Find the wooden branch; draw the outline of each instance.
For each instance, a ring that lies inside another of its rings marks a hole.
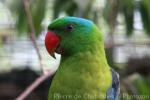
[[[24,100],[30,93],[44,81],[49,77],[52,75],[54,75],[52,74],[56,71],[52,72],[48,71],[50,72],[44,74],[39,77],[28,87],[26,89],[23,93],[18,96],[15,100]]]
[[[40,53],[39,48],[36,41],[35,34],[35,30],[33,22],[31,13],[30,12],[30,5],[29,0],[23,0],[23,3],[26,15],[29,27],[30,31],[30,38],[34,46],[38,56],[39,62],[41,69],[42,73],[43,71],[43,64],[42,57]]]
[[[42,73],[42,75],[36,79],[32,84],[31,82],[31,85],[27,87],[25,91],[16,98],[15,100],[23,100],[37,87],[44,81],[54,73],[56,71],[48,70],[44,72],[43,67],[42,57],[41,56],[38,45],[37,46],[35,35],[35,30],[34,25],[32,19],[31,12],[30,14],[30,9],[29,9],[30,7],[29,0],[23,0],[24,7],[27,18],[28,23],[30,31],[30,38],[33,43],[34,46],[38,56],[41,69]]]

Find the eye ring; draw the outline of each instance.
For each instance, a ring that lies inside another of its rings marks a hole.
[[[72,24],[68,24],[70,25],[67,25],[66,29],[69,30],[73,30],[74,26]]]

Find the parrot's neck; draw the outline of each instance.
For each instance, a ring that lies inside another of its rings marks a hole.
[[[91,64],[91,66],[88,66],[92,68],[94,67],[94,66],[101,70],[101,71],[109,68],[106,58],[105,52],[103,48],[105,47],[100,43],[92,45],[89,49],[88,47],[88,50],[81,52],[79,52],[73,55],[65,57],[62,56],[61,64],[64,65],[62,64],[66,64],[71,63],[68,65],[73,64],[71,65],[75,64],[78,66],[76,67],[81,66],[83,67],[81,68],[87,68],[87,64]],[[98,64],[96,65],[93,64]],[[69,67],[64,67],[67,68]]]
[[[79,73],[83,71],[87,71],[88,74],[88,71],[92,72],[90,73],[95,73],[96,70],[99,70],[99,75],[100,73],[103,77],[103,75],[106,71],[110,70],[109,66],[105,57],[103,53],[102,55],[101,53],[97,51],[98,52],[93,53],[89,51],[85,51],[87,52],[81,52],[68,58],[69,59],[62,59],[62,64],[61,62],[60,67],[63,67],[58,69],[59,70],[65,69],[69,70],[67,69],[74,70],[77,74],[79,70]],[[85,73],[86,73],[86,72],[82,72]]]

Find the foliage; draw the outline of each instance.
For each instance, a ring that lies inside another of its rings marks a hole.
[[[150,77],[139,77],[139,79],[136,79],[133,83],[137,88],[137,89],[139,93],[139,94],[148,95],[149,95],[150,91],[149,87],[150,81]]]
[[[56,0],[54,1],[53,10],[53,17],[54,19],[58,17],[61,12],[65,11],[69,16],[73,16],[73,15],[77,9],[77,7],[76,3],[72,0]]]
[[[89,18],[89,14],[91,13],[92,5],[94,1],[95,0],[87,0],[81,1],[82,4],[82,2],[86,3],[81,7],[80,2],[79,0],[54,0],[53,11],[53,17],[54,19],[57,18],[63,11],[66,15],[71,16],[76,16],[80,17]]]
[[[132,0],[123,0],[121,5],[122,7],[122,11],[125,17],[126,27],[126,33],[129,37],[131,35],[133,30],[134,16],[134,10],[135,6],[134,5],[134,1]]]
[[[106,4],[103,11],[104,17],[110,28],[110,29],[114,29],[116,25],[116,21],[118,14],[120,14],[124,15],[125,22],[126,28],[126,32],[127,36],[131,36],[133,33],[134,27],[133,27],[135,15],[134,17],[135,10],[140,12],[144,28],[146,31],[145,33],[149,35],[150,35],[150,1],[148,0],[143,0],[139,1],[133,0],[106,0]],[[54,19],[58,17],[63,13],[64,13],[69,16],[78,16],[91,19],[91,14],[94,15],[94,12],[92,12],[93,2],[96,0],[84,0],[84,5],[81,5],[81,2],[78,0],[54,0],[53,3],[53,17]],[[29,31],[27,23],[26,17],[22,0],[15,0],[11,1],[7,0],[5,1],[1,1],[5,4],[7,4],[10,9],[17,18],[16,25],[19,32],[19,34],[21,34]],[[36,36],[39,34],[42,28],[41,27],[41,23],[44,18],[46,10],[46,4],[50,1],[48,0],[29,0],[30,2],[30,7],[34,25],[36,32]],[[91,20],[95,20],[97,19],[93,19]]]
[[[142,0],[140,4],[139,3],[140,8],[139,6],[139,10],[141,13],[142,18],[144,29],[145,29],[147,34],[150,36],[150,0]]]
[[[117,16],[117,15],[121,13],[123,15],[124,15],[125,22],[126,28],[126,34],[127,36],[131,36],[133,34],[134,26],[133,28],[134,20],[135,16],[134,15],[135,11],[139,11],[141,15],[142,20],[144,27],[145,31],[146,29],[146,34],[150,35],[150,27],[149,29],[150,25],[150,1],[148,0],[143,0],[139,1],[133,0],[107,0],[106,5],[104,9],[104,17],[109,26],[113,26],[115,27]]]
[[[9,3],[8,0],[5,0],[7,1],[3,3],[6,3],[8,7],[11,11],[14,16],[16,17],[16,27],[18,31],[18,34],[21,35],[30,31],[28,26],[27,24],[27,20],[26,16],[27,18],[25,11],[23,3],[23,0],[12,0],[14,1]],[[37,37],[39,33],[40,35],[41,29],[42,29],[41,24],[45,16],[45,13],[47,0],[29,0],[30,6],[29,4],[30,8],[30,11],[32,15],[32,19],[34,24],[35,30],[36,31],[35,34]]]

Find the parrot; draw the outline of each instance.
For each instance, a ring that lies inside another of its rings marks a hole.
[[[48,95],[48,100],[118,100],[120,92],[119,74],[113,69],[110,67],[107,61],[104,48],[104,42],[102,33],[100,29],[90,20],[78,17],[69,16],[65,16],[65,17],[58,18],[53,21],[48,25],[48,29],[45,38],[45,45],[46,49],[50,55],[54,58],[55,58],[55,53],[61,54],[61,59],[59,67],[52,77],[52,82],[50,83],[50,87]]]

